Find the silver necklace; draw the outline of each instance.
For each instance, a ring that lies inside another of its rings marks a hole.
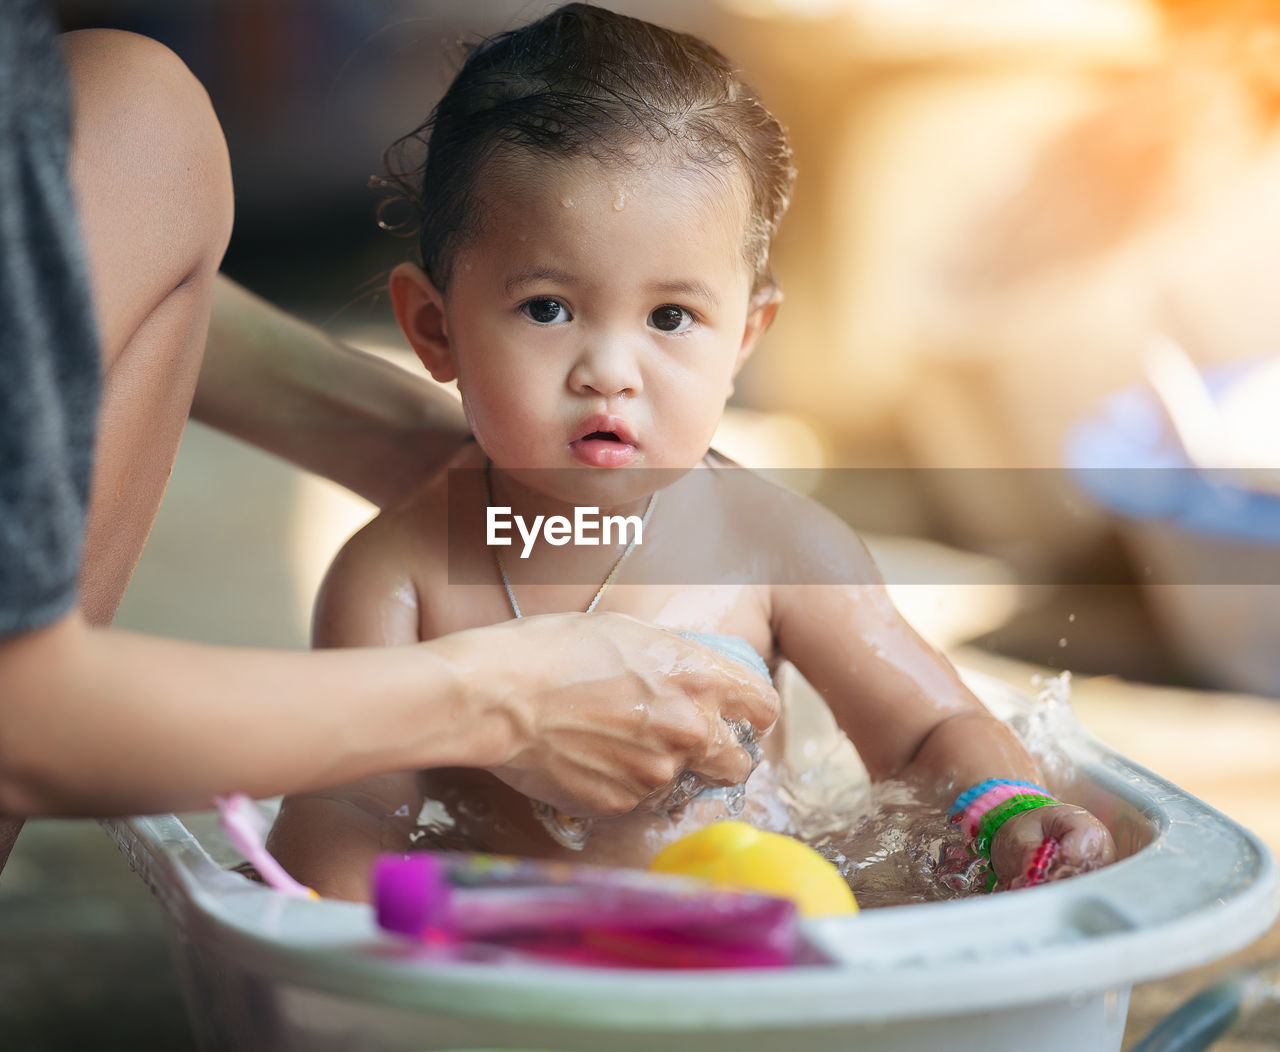
[[[597,591],[585,609],[585,613],[592,613],[614,582],[623,566],[634,550],[643,531],[648,528],[658,497],[659,491],[655,490],[650,497],[641,521],[641,529],[637,531],[610,569]],[[492,550],[501,581],[515,618],[519,619],[524,616],[520,608],[498,547],[494,546]],[[493,497],[491,477],[491,461],[486,459],[484,475],[486,506],[493,506]]]
[[[552,838],[563,847],[579,851],[583,849],[594,828],[594,820],[573,817],[558,811],[543,801],[530,800],[533,813]],[[648,527],[658,496],[656,489],[649,499],[641,524],[641,530],[636,533],[610,569],[584,612],[592,613],[613,583],[622,567],[633,551],[643,530]],[[514,617],[519,620],[523,616],[499,550],[496,546],[492,548],[497,568]],[[491,476],[491,461],[486,459],[484,474],[486,505],[492,507],[493,499]]]

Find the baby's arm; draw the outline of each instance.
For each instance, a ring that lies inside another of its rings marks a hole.
[[[823,564],[793,574],[792,581],[862,581],[867,583],[795,583],[772,587],[773,626],[779,649],[825,698],[841,728],[849,735],[874,780],[893,777],[910,781],[945,807],[964,789],[994,777],[1040,782],[1038,766],[1008,726],[991,715],[961,681],[953,665],[920,638],[896,610],[864,546],[844,524],[816,508],[805,518],[802,550],[821,553]],[[1059,804],[1018,814],[1001,828],[992,845],[993,867],[1006,885],[1027,871],[1043,838],[1057,837],[1061,867],[1103,864],[1114,860],[1114,845],[1106,828],[1085,809]]]
[[[369,899],[368,878],[374,860],[383,850],[405,850],[425,796],[419,771],[405,771],[376,776],[332,788],[286,796],[266,845],[291,875],[323,896],[357,900]],[[418,609],[415,586],[396,562],[396,530],[381,516],[350,540],[332,563],[317,599],[312,641],[317,648],[352,646],[388,646],[418,642]]]

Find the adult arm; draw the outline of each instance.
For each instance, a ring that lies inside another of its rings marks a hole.
[[[731,784],[746,777],[750,762],[732,736],[723,734],[721,715],[767,728],[777,716],[777,698],[768,686],[708,650],[621,615],[554,615],[452,635],[428,643],[394,648],[292,653],[204,646],[89,627],[73,612],[45,628],[0,641],[0,813],[100,815],[208,807],[213,795],[237,789],[261,797],[350,781],[383,771],[461,765],[487,768],[528,794],[582,814],[616,814],[632,809],[687,767],[712,781]]]
[[[442,447],[460,440],[461,415],[446,394],[371,355],[351,351],[217,275],[233,222],[230,166],[222,133],[205,91],[176,56],[157,42],[129,33],[89,30],[62,37],[74,114],[69,174],[76,198],[93,296],[103,379],[93,483],[80,580],[81,607],[91,624],[109,624],[137,560],[168,478],[187,413],[323,473],[377,501],[389,500],[409,478],[415,480]],[[72,314],[80,304],[67,298],[59,309]]]
[[[718,711],[767,727],[776,716],[776,698],[760,683],[748,683],[724,662],[664,633],[616,618],[556,618],[513,632],[502,627],[393,650],[287,653],[207,647],[93,628],[109,622],[155,512],[196,378],[213,276],[229,231],[229,179],[224,145],[206,95],[172,53],[131,34],[86,32],[64,41],[77,123],[71,165],[96,303],[105,379],[78,611],[71,611],[70,563],[57,580],[58,613],[39,613],[18,602],[0,638],[0,814],[109,814],[208,806],[213,795],[235,789],[268,795],[347,781],[385,770],[459,764],[498,768],[553,803],[577,800],[586,813],[627,810],[672,775],[664,763],[735,781],[745,775],[746,755],[718,739]],[[567,721],[554,718],[562,699],[591,695]],[[618,757],[617,770],[599,770],[580,758],[598,754]],[[24,567],[27,554],[19,542],[12,563]],[[55,190],[65,179],[51,167],[48,182]],[[82,314],[88,291],[76,285]]]
[[[404,494],[441,463],[468,434],[458,401],[425,380],[379,357],[354,349],[273,306],[222,275],[215,284],[209,338],[191,411],[193,417],[337,482],[382,507]]]

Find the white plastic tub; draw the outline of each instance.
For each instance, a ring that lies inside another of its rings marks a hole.
[[[561,1052],[768,1052],[795,1047],[811,1052],[902,1052],[959,1049],[1100,1052],[1120,1049],[1131,985],[1212,961],[1245,946],[1271,926],[1278,909],[1276,862],[1257,838],[1219,813],[1079,731],[1063,743],[1081,778],[1074,798],[1108,822],[1126,858],[1107,869],[1045,887],[954,902],[911,905],[807,922],[806,933],[831,963],[775,971],[673,972],[593,970],[574,967],[423,963],[408,946],[378,932],[365,906],[292,901],[223,869],[176,816],[136,818],[106,823],[122,851],[161,901],[194,1032],[203,1050],[336,1052],[488,1048],[557,1050]],[[993,678],[969,676],[970,683],[995,712],[1009,716],[1029,699]]]

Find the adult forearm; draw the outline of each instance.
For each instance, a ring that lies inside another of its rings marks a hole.
[[[213,795],[239,789],[257,797],[332,785],[384,771],[449,764],[483,765],[505,759],[509,736],[501,719],[479,711],[459,677],[446,642],[373,651],[280,652],[212,647],[88,628],[70,617],[51,628],[3,643],[0,655],[0,813],[101,815],[207,807]]]
[[[527,795],[582,816],[621,813],[653,801],[684,770],[693,770],[715,785],[744,781],[752,766],[728,721],[744,719],[764,733],[777,717],[778,699],[767,683],[712,650],[620,615],[545,615],[446,636],[428,643],[371,649],[281,652],[213,647],[88,628],[74,613],[51,627],[0,642],[0,814],[108,814],[206,807],[214,794],[236,790],[260,797],[331,786],[390,771],[447,766],[485,767]]]
[[[381,506],[400,496],[447,456],[467,432],[456,400],[396,365],[346,346],[280,310],[222,276],[215,290],[209,339],[191,416],[339,483]]]

